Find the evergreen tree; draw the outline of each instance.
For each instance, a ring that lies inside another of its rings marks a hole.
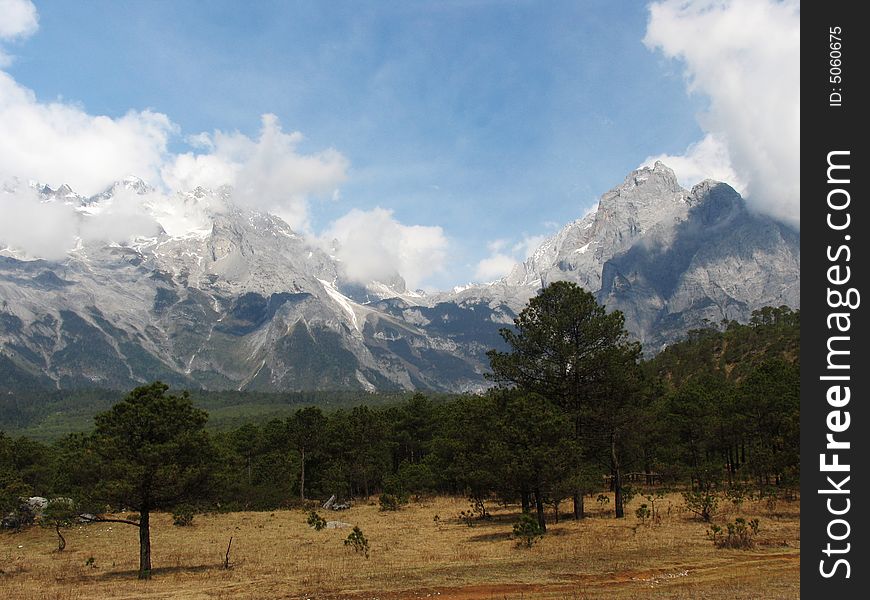
[[[180,502],[200,500],[208,489],[209,477],[213,469],[211,441],[203,429],[207,419],[205,411],[194,408],[186,391],[180,396],[167,394],[168,386],[159,382],[134,389],[126,398],[95,418],[96,425],[90,446],[97,463],[97,478],[90,492],[91,498],[107,502],[114,507],[128,507],[139,512],[139,522],[125,519],[99,519],[107,521],[127,523],[138,527],[140,546],[139,578],[149,578],[151,573],[150,514],[156,510],[170,510]]]
[[[515,319],[515,329],[503,328],[500,333],[510,348],[507,352],[492,351],[488,353],[492,370],[491,378],[500,383],[512,384],[528,392],[536,393],[554,403],[569,415],[573,425],[575,441],[583,447],[588,442],[587,419],[594,407],[593,403],[602,399],[604,389],[617,387],[614,378],[620,378],[619,365],[636,359],[640,353],[637,345],[629,341],[622,315],[618,310],[608,314],[591,293],[570,282],[558,281],[544,288]],[[577,489],[574,495],[575,518],[583,518],[583,489]]]

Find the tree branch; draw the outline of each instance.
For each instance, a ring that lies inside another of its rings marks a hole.
[[[138,527],[140,526],[140,523],[135,521],[123,519],[110,518],[100,517],[89,517],[85,515],[78,515],[78,518],[82,519],[89,522],[109,522],[129,524]]]

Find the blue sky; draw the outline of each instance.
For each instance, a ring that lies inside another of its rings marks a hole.
[[[305,230],[317,237],[341,230],[334,224],[351,211],[367,214],[379,207],[398,225],[440,227],[439,265],[410,279],[436,289],[497,273],[479,269],[481,260],[496,253],[521,261],[528,245],[588,211],[598,196],[651,156],[680,156],[716,128],[703,119],[718,96],[702,86],[689,92],[693,48],[669,48],[667,40],[647,40],[652,12],[647,2],[569,1],[324,2],[151,0],[141,2],[44,0],[35,2],[39,29],[5,37],[6,72],[19,88],[33,91],[35,104],[59,103],[91,116],[105,115],[117,121],[130,113],[155,112],[169,119],[162,158],[204,151],[188,144],[192,135],[218,132],[258,140],[264,114],[274,114],[284,133],[299,131],[305,139],[293,142],[295,154],[317,156],[330,148],[343,157],[333,194],[317,188],[305,193]],[[667,27],[680,27],[679,12],[661,17]]]

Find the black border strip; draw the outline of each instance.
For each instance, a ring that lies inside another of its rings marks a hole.
[[[867,386],[870,370],[863,348],[869,343],[865,315],[870,297],[862,298],[870,264],[865,237],[870,234],[867,191],[868,167],[863,112],[870,110],[862,79],[867,75],[860,61],[868,55],[867,42],[870,26],[857,16],[862,2],[830,1],[805,3],[802,9],[801,60],[802,100],[801,196],[802,232],[801,453],[801,595],[806,598],[867,598],[870,575],[867,491],[867,438],[870,433]],[[823,470],[820,457],[830,466],[836,460],[842,470]],[[837,444],[828,447],[828,433]]]

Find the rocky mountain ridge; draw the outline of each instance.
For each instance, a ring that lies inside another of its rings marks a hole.
[[[766,305],[799,306],[799,233],[771,220],[751,214],[738,194],[727,185],[707,181],[688,191],[680,187],[672,171],[659,163],[631,173],[623,183],[601,197],[597,210],[567,225],[501,281],[438,294],[410,293],[398,273],[388,281],[362,284],[347,279],[341,262],[294,231],[280,218],[234,205],[231,189],[197,190],[167,200],[133,177],[119,183],[88,199],[67,188],[36,187],[42,202],[65,202],[85,223],[103,217],[143,219],[154,231],[117,244],[91,235],[60,261],[36,260],[0,243],[0,378],[7,386],[124,388],[158,378],[173,385],[211,389],[286,390],[325,389],[422,389],[469,391],[485,388],[486,351],[501,344],[497,329],[507,325],[543,284],[566,279],[596,292],[607,307],[623,310],[629,329],[651,353],[701,324],[725,319],[746,320],[753,309]]]

